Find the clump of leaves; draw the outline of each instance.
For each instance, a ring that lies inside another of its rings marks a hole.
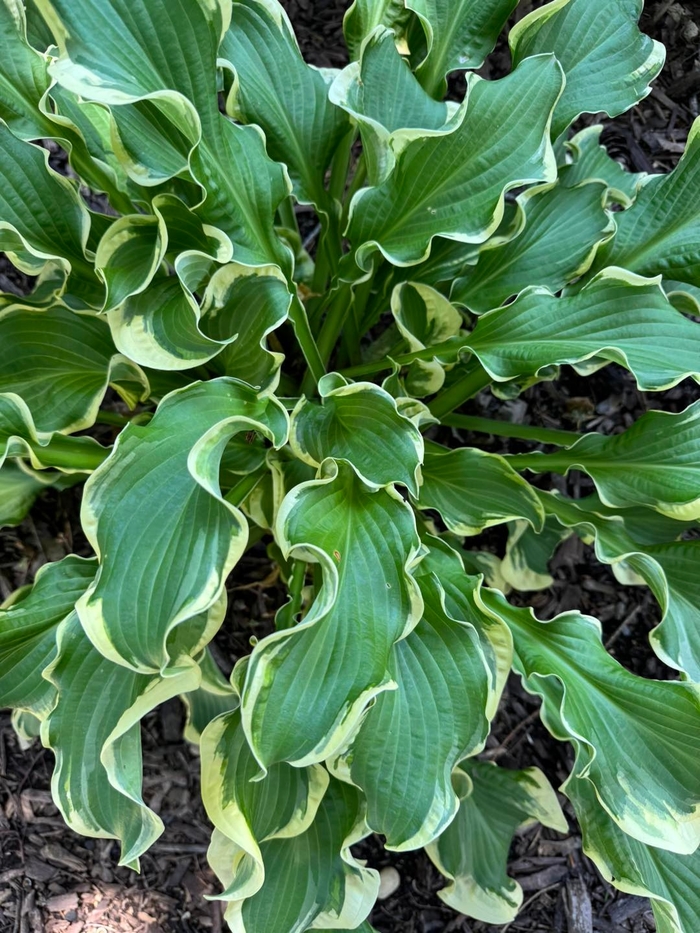
[[[510,668],[542,702],[542,722],[576,754],[564,791],[578,814],[587,853],[620,889],[649,895],[662,933],[693,933],[700,913],[700,720],[699,543],[685,534],[700,518],[700,402],[675,415],[651,410],[619,436],[587,435],[489,422],[454,412],[483,388],[509,398],[567,365],[586,375],[613,361],[628,369],[645,392],[665,389],[700,372],[697,313],[700,282],[700,124],[676,170],[667,176],[631,175],[608,156],[595,125],[569,137],[582,113],[620,114],[644,97],[663,63],[663,49],[638,30],[639,0],[553,0],[511,29],[512,74],[493,82],[475,75],[516,5],[515,0],[356,0],[344,19],[352,63],[338,73],[307,65],[278,0],[31,0],[0,0],[0,246],[19,270],[37,278],[31,295],[0,295],[1,519],[17,524],[44,488],[84,482],[82,524],[95,556],[51,562],[4,606],[0,626],[0,697],[23,736],[37,735],[56,757],[53,795],[68,823],[83,834],[120,840],[122,863],[135,867],[163,826],[141,797],[140,719],[160,702],[181,694],[189,711],[187,736],[201,743],[202,794],[214,828],[209,860],[221,879],[229,926],[240,933],[300,933],[308,929],[364,929],[377,893],[378,874],[354,858],[350,846],[373,831],[397,852],[424,846],[448,881],[440,897],[458,911],[491,923],[511,921],[523,895],[505,869],[511,835],[527,821],[567,828],[554,792],[537,768],[514,772],[479,759]],[[507,602],[501,590],[547,586],[546,559],[557,542],[573,532],[592,542],[623,583],[647,583],[664,612],[650,647],[680,677],[655,681],[629,673],[606,652],[597,620],[571,611],[545,623]],[[225,616],[227,577],[248,547],[264,538],[290,592],[272,632],[238,660],[229,684],[206,649]],[[446,448],[439,424],[541,440],[550,450],[502,457],[471,447]],[[585,470],[598,493],[574,500],[529,484],[528,474]],[[505,560],[480,552],[474,536],[498,523],[511,523]],[[70,179],[53,172],[38,139],[53,139],[70,155]],[[466,92],[460,104],[444,101],[448,73],[466,71]],[[318,217],[318,245],[299,235],[297,204]],[[111,448],[83,432],[103,421],[116,425]],[[134,414],[100,407],[110,387]]]

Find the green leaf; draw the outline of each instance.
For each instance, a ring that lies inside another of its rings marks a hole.
[[[647,177],[646,173],[631,173],[625,170],[621,164],[609,156],[606,148],[600,141],[603,125],[593,125],[582,130],[565,143],[566,147],[574,162],[563,171],[562,182],[568,187],[573,187],[587,181],[599,181],[605,184],[609,199],[626,207],[630,207]]]
[[[16,600],[3,605],[0,612],[0,707],[8,706],[28,711],[43,719],[55,704],[55,689],[41,674],[56,655],[56,632],[59,624],[73,613],[74,604],[93,579],[96,569],[96,561],[70,556],[60,561],[46,564],[38,571],[33,586]]]
[[[48,151],[21,141],[15,137],[6,125],[0,123],[0,157],[3,167],[4,184],[0,192],[0,247],[21,270],[36,275],[51,259],[67,272],[71,272],[71,292],[88,302],[95,301],[101,306],[103,289],[86,257],[86,246],[90,224],[90,216],[74,185],[48,167]]]
[[[677,166],[670,174],[650,176],[641,188],[633,205],[626,211],[615,215],[617,230],[616,237],[600,252],[592,271],[605,265],[619,265],[643,275],[655,275],[661,273],[678,287],[700,285],[700,208],[694,195],[700,182],[700,120],[696,120],[689,135],[685,152]]]
[[[578,187],[568,187],[565,173],[561,182],[555,186],[537,187],[518,196],[518,210],[512,236],[503,241],[496,237],[486,243],[479,253],[476,265],[464,277],[454,280],[450,299],[477,314],[499,307],[510,297],[533,285],[543,286],[555,292],[585,272],[592,262],[596,251],[614,232],[614,224],[603,208],[605,189],[597,183],[582,184]]]
[[[234,71],[234,81],[227,102],[227,112],[237,120],[258,125],[265,133],[267,152],[272,159],[287,165],[298,201],[314,204],[318,210],[328,212],[332,206],[324,184],[324,177],[339,142],[350,128],[346,115],[329,100],[327,78],[321,71],[305,63],[298,48],[292,26],[281,5],[271,0],[234,0],[231,24],[221,43],[219,55]]]
[[[136,0],[111,0],[107,16],[99,0],[39,0],[39,5],[51,23],[62,54],[50,70],[59,83],[85,99],[109,105],[121,139],[119,155],[131,177],[144,185],[153,185],[187,170],[204,191],[204,201],[196,210],[202,220],[222,230],[233,242],[237,260],[252,265],[269,262],[290,264],[290,256],[274,235],[274,210],[290,189],[284,168],[272,162],[265,153],[264,138],[258,128],[237,126],[218,112],[216,63],[219,44],[230,17],[230,8],[221,0]]]
[[[302,623],[262,639],[252,653],[242,697],[243,723],[256,759],[265,767],[284,760],[299,766],[321,761],[342,747],[359,724],[365,707],[375,696],[394,686],[387,669],[392,645],[413,628],[421,616],[421,598],[411,570],[421,552],[411,509],[391,486],[377,490],[365,485],[346,462],[327,461],[319,479],[296,486],[288,495],[279,511],[275,536],[285,556],[320,564],[324,582]]]
[[[550,471],[564,473],[573,468],[585,470],[592,478],[604,503],[613,508],[647,506],[679,521],[700,519],[700,431],[697,424],[700,419],[700,402],[696,402],[680,413],[674,414],[661,411],[648,411],[623,433],[612,436],[586,434],[570,448],[550,454],[532,454],[520,462],[538,472]]]
[[[452,71],[480,67],[489,53],[493,50],[499,35],[517,4],[517,0],[454,0],[449,4],[441,0],[406,0],[406,7],[416,13],[420,20],[426,35],[428,50],[426,58],[419,66],[416,73],[423,86],[433,95],[442,96],[446,87],[445,77]]]
[[[287,319],[293,298],[284,277],[275,266],[266,266],[251,268],[232,263],[223,267],[212,276],[204,296],[202,328],[209,337],[226,345],[212,362],[212,368],[218,373],[235,377],[252,385],[264,387],[278,371],[284,358],[282,354],[268,350],[267,337]]]
[[[118,307],[130,296],[144,290],[153,278],[165,255],[167,244],[167,231],[157,216],[142,214],[119,217],[110,227],[101,239],[95,257],[95,263],[105,282],[106,290],[104,310]]]
[[[272,766],[263,780],[256,780],[260,769],[245,739],[239,709],[222,714],[208,725],[202,735],[200,752],[202,764],[202,797],[209,817],[216,828],[232,845],[231,878],[225,881],[226,889],[221,896],[227,900],[240,900],[252,896],[263,886],[265,871],[260,845],[274,838],[289,838],[304,833],[312,823],[329,783],[328,773],[319,765],[301,769],[282,763]]]
[[[0,527],[15,526],[21,523],[42,491],[57,482],[60,474],[42,474],[25,467],[21,461],[15,462],[10,461],[5,463],[0,470]]]
[[[438,892],[439,897],[452,908],[466,915],[491,924],[509,923],[514,919],[522,903],[523,893],[519,884],[507,875],[507,858],[513,838],[517,830],[536,821],[560,832],[567,832],[568,826],[554,792],[544,774],[537,767],[519,771],[506,770],[488,762],[472,761],[457,769],[454,776],[455,789],[460,796],[460,806],[455,820],[427,850],[432,861],[450,881],[449,885]]]
[[[158,280],[145,290],[133,295],[107,315],[115,345],[127,356],[141,365],[166,370],[187,369],[209,361],[229,342],[236,338],[234,333],[225,340],[214,340],[206,336],[200,328],[200,308],[187,287],[175,275]]]
[[[33,469],[39,470],[52,467],[69,474],[93,470],[103,462],[108,452],[92,437],[65,437],[45,432],[37,432],[31,413],[21,397],[13,393],[0,393],[0,468],[4,465],[7,459],[13,457],[28,458]]]
[[[350,846],[365,836],[361,797],[356,789],[332,779],[314,820],[304,833],[288,838],[273,839],[260,845],[266,880],[258,892],[245,900],[234,901],[226,912],[226,919],[233,933],[302,933],[311,926],[355,929],[364,921],[376,898],[379,882],[378,873],[359,864],[351,854]],[[208,857],[225,885],[230,877],[230,860],[235,851],[228,841],[215,831]]]
[[[510,524],[506,552],[501,565],[502,575],[509,585],[518,591],[535,591],[548,588],[554,582],[548,570],[548,564],[559,544],[570,535],[568,529],[563,529],[557,520],[551,516],[547,516],[541,529],[537,531],[526,521],[519,520]]]
[[[477,630],[472,622],[483,615],[478,598],[479,579],[462,573],[459,612],[453,619],[445,607],[445,594],[436,575],[429,570],[420,575],[421,564],[417,576],[425,602],[422,620],[408,635],[393,647],[388,670],[398,689],[381,693],[364,719],[359,732],[339,761],[331,763],[334,771],[361,788],[368,801],[367,826],[386,837],[386,848],[408,851],[430,843],[453,820],[459,804],[450,780],[454,765],[483,747],[489,727],[486,711],[490,705],[489,692],[495,689]]]
[[[486,528],[518,518],[524,518],[537,530],[542,528],[544,514],[536,494],[502,457],[473,448],[460,448],[444,453],[432,447],[426,452],[423,469],[423,481],[416,503],[420,509],[437,509],[450,531],[463,536],[476,535]]]
[[[581,777],[590,781],[602,805],[622,830],[642,842],[682,853],[694,852],[700,838],[700,775],[695,765],[700,748],[700,687],[689,683],[649,680],[628,672],[604,650],[598,620],[573,612],[565,613],[548,622],[537,621],[530,610],[511,607],[497,591],[483,591],[483,601],[509,625],[514,639],[514,666],[528,691],[542,698],[542,720],[554,737],[572,743],[577,756],[569,781]]]
[[[343,23],[346,42],[349,50],[351,59],[356,61],[360,56],[362,43],[376,27],[381,25],[398,30],[408,16],[403,0],[355,0],[345,14]]]
[[[586,855],[593,860],[603,876],[617,888],[627,893],[651,898],[658,933],[693,933],[700,910],[700,849],[691,855],[680,856],[663,848],[646,845],[623,833],[600,806],[589,783],[581,780],[570,782],[567,792],[573,803],[583,835],[583,847]]]
[[[32,49],[26,40],[26,25],[23,5],[17,0],[0,0],[0,43],[4,52],[0,63],[0,117],[17,137],[27,140],[39,138],[45,131],[48,121],[39,110],[39,102],[51,84],[47,71],[47,62],[44,56]]]
[[[669,304],[657,280],[647,280],[621,269],[612,268],[602,272],[577,294],[558,298],[545,288],[526,289],[513,303],[482,316],[465,344],[473,351],[489,374],[499,382],[523,376],[536,376],[554,364],[575,363],[595,358],[617,362],[633,373],[641,389],[654,391],[673,386],[690,375],[697,378],[700,371],[695,345],[700,338],[698,327]]]
[[[650,93],[650,82],[660,73],[665,57],[664,45],[639,32],[637,24],[643,5],[642,0],[619,0],[611,5],[605,0],[555,0],[535,10],[513,27],[508,37],[515,66],[527,57],[547,52],[555,53],[566,74],[566,86],[556,111],[553,126],[553,136],[558,136],[583,113],[604,112],[610,116],[616,116],[629,109]]]
[[[444,597],[444,610],[453,619],[469,618],[479,636],[480,646],[490,672],[490,688],[484,713],[489,721],[495,716],[502,694],[511,671],[512,659],[512,638],[507,625],[484,605],[481,589],[473,589],[469,582],[468,573],[485,574],[495,564],[487,558],[497,559],[494,555],[452,548],[444,539],[429,535],[423,535],[424,544],[430,549],[419,566],[421,574],[432,573],[438,578]],[[472,602],[476,602],[479,611],[473,612]]]
[[[93,424],[104,395],[111,384],[132,406],[148,397],[150,390],[146,376],[137,365],[117,354],[106,323],[92,315],[74,313],[57,305],[47,311],[38,311],[27,308],[0,313],[0,392],[16,392],[30,408],[37,431],[70,433],[89,427]]]
[[[468,99],[461,121],[454,132],[442,137],[415,140],[404,148],[391,175],[380,187],[363,189],[352,200],[347,234],[357,248],[356,259],[362,269],[369,269],[370,255],[377,248],[395,265],[409,265],[427,259],[433,237],[442,236],[463,242],[482,242],[496,229],[502,217],[505,191],[531,182],[555,180],[555,162],[549,139],[549,120],[563,83],[561,68],[552,56],[541,56],[525,61],[515,73],[497,82],[488,82],[471,75]],[[494,135],[491,131],[496,118],[504,131]]]
[[[108,192],[112,206],[128,211],[132,210],[129,198],[124,196],[125,178],[115,163],[108,139],[102,140],[99,146],[94,145],[96,134],[85,112],[91,105],[82,108],[71,95],[62,95],[53,87],[48,71],[49,60],[42,52],[54,41],[48,35],[38,51],[27,42],[27,16],[32,26],[40,18],[32,9],[31,2],[26,12],[20,0],[4,0],[0,4],[0,43],[3,53],[0,69],[0,117],[18,138],[29,141],[41,138],[57,139],[67,151],[71,167],[92,190]],[[62,106],[54,110],[53,106],[59,98]],[[95,119],[98,115],[91,111],[90,118]],[[107,115],[100,111],[107,122]]]
[[[287,414],[275,400],[258,397],[254,390],[234,380],[221,378],[170,393],[161,403],[147,427],[131,424],[121,432],[109,458],[86,484],[83,502],[83,527],[101,563],[95,582],[77,605],[84,630],[106,658],[147,674],[166,668],[177,671],[181,660],[167,652],[167,633],[209,608],[221,596],[227,574],[245,550],[248,527],[242,514],[221,496],[218,484],[219,463],[227,440],[237,432],[255,430],[280,447],[286,440]],[[203,635],[202,648],[213,633]]]
[[[364,482],[376,487],[399,483],[407,487],[413,494],[417,494],[424,448],[422,435],[409,419],[399,412],[396,401],[384,390],[371,383],[349,384],[335,374],[329,374],[319,383],[320,404],[302,398],[292,414],[290,443],[296,456],[304,462],[317,467],[328,457],[350,462]]]
[[[662,621],[650,633],[650,641],[654,651],[665,663],[685,673],[695,682],[700,682],[700,640],[696,618],[700,610],[700,588],[697,582],[697,562],[700,556],[698,542],[672,540],[682,534],[684,523],[672,522],[676,527],[675,533],[652,534],[650,529],[658,528],[658,518],[664,518],[648,509],[628,508],[619,513],[598,503],[596,496],[580,500],[567,500],[557,495],[539,494],[547,513],[568,528],[574,528],[582,536],[594,540],[597,559],[611,565],[619,580],[629,582],[647,582],[663,611]],[[645,538],[657,539],[649,542]]]
[[[378,25],[363,43],[359,62],[353,62],[340,73],[330,88],[330,98],[358,123],[362,137],[369,183],[374,186],[384,181],[394,167],[397,156],[412,140],[442,135],[455,129],[450,119],[457,107],[433,100],[421,86],[396,48],[394,31]]]
[[[71,829],[87,836],[118,839],[122,845],[120,863],[138,869],[138,858],[162,832],[163,825],[159,817],[144,804],[141,794],[142,766],[140,731],[140,719],[154,707],[180,692],[195,689],[199,680],[199,670],[196,664],[173,677],[163,678],[139,674],[104,658],[86,637],[76,613],[72,613],[61,625],[57,635],[58,654],[45,674],[58,692],[57,703],[41,727],[42,743],[53,751],[56,761],[51,783],[54,800]],[[223,616],[226,603],[220,603],[213,612],[217,628]],[[198,620],[197,632],[213,623]]]
[[[433,288],[419,282],[406,282],[395,286],[391,296],[391,310],[401,335],[405,338],[410,353],[423,350],[428,346],[438,344],[458,334],[463,322],[462,317],[446,298]],[[409,365],[405,378],[406,389],[414,396],[422,397],[439,391],[445,380],[445,369],[436,357],[431,360],[417,360]]]

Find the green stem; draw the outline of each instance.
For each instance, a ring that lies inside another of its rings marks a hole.
[[[390,359],[386,357],[379,360],[372,361],[347,368],[342,370],[342,374],[351,378],[359,376],[369,375],[392,369],[394,361],[400,365],[407,365],[416,360],[431,360],[437,356],[445,362],[454,362],[458,357],[460,351],[466,348],[466,342],[464,337],[454,337],[442,343],[406,354],[394,356]]]
[[[95,419],[96,423],[112,425],[123,427],[127,426],[131,421],[131,419],[112,411],[100,410]]]
[[[340,335],[353,299],[352,290],[350,284],[344,283],[337,291],[324,320],[317,342],[318,351],[324,370]],[[302,394],[308,395],[313,391],[314,385],[318,380],[309,369],[304,378],[301,388]]]
[[[451,414],[446,416],[441,420],[444,425],[470,431],[504,437],[514,438],[567,447],[574,443],[582,436],[578,433],[551,429],[537,426],[516,424],[488,418],[458,414]]]
[[[289,318],[293,326],[296,338],[306,361],[308,369],[304,382],[307,386],[307,391],[312,391],[318,381],[325,373],[325,363],[323,357],[311,331],[305,308],[299,299],[295,297],[291,303],[289,311]]]
[[[278,613],[277,617],[278,623],[278,629],[291,627],[294,623],[302,605],[302,592],[306,576],[307,565],[305,561],[301,560],[295,560],[293,566],[292,573],[288,583],[288,588],[291,599],[290,603],[285,608],[286,612]],[[282,620],[284,624],[279,624]]]
[[[348,172],[352,149],[358,131],[354,128],[346,134],[337,147],[331,163],[329,187],[329,193],[332,199],[342,202],[346,189]]]
[[[299,233],[298,224],[294,207],[294,202],[291,195],[282,201],[277,208],[281,224],[285,228],[295,231]]]
[[[350,205],[354,196],[363,185],[367,177],[367,165],[363,152],[359,157],[354,175],[345,195],[343,214],[343,222],[347,220],[349,213]]]
[[[98,468],[111,453],[111,448],[103,448],[96,443],[92,444],[88,438],[83,438],[59,435],[54,435],[46,446],[32,445],[32,449],[37,457],[46,467],[91,472]]]
[[[229,491],[224,497],[226,501],[236,506],[241,504],[253,490],[262,479],[268,470],[267,466],[262,466],[256,470],[242,477]]]
[[[470,363],[465,373],[460,379],[447,389],[438,394],[428,406],[431,412],[435,417],[440,418],[448,414],[493,382],[491,377],[477,361]]]
[[[538,473],[549,472],[564,474],[571,468],[577,465],[578,457],[569,450],[561,450],[551,453],[544,453],[536,452],[523,454],[507,455],[506,458],[511,466],[520,471],[528,469]]]

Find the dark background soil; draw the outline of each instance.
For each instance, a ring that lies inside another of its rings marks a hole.
[[[202,898],[217,889],[205,857],[210,828],[200,800],[197,751],[181,738],[184,713],[175,699],[146,718],[143,725],[145,798],[164,820],[166,833],[143,858],[141,875],[117,868],[118,846],[110,840],[84,839],[67,830],[50,799],[51,754],[36,744],[22,752],[6,714],[0,714],[0,933],[197,933],[222,931],[220,905]],[[605,883],[581,852],[580,835],[566,803],[571,828],[566,838],[537,826],[517,836],[512,848],[510,871],[525,890],[525,904],[515,922],[498,928],[462,917],[443,906],[435,894],[445,883],[423,853],[387,854],[376,838],[365,841],[356,852],[379,870],[391,864],[399,873],[400,887],[377,905],[371,919],[379,933],[647,933],[655,929],[648,901],[619,893]],[[667,45],[667,65],[651,96],[615,122],[588,117],[581,123],[605,122],[605,139],[613,154],[634,171],[666,172],[676,164],[698,107],[700,87],[700,3],[647,0],[641,28]],[[577,538],[570,538],[550,564],[554,586],[527,599],[543,619],[574,606],[601,619],[610,651],[628,668],[647,677],[671,676],[650,651],[646,634],[660,619],[657,605],[645,587],[622,587]],[[594,429],[610,433],[628,425],[650,406],[677,412],[699,396],[693,383],[651,396],[639,392],[628,373],[613,365],[585,380],[566,368],[559,381],[536,386],[516,401],[505,403],[484,392],[467,409],[472,413],[568,429]],[[0,593],[4,599],[18,586],[30,581],[42,563],[88,549],[79,524],[79,489],[46,492],[21,527],[0,530]],[[515,677],[509,685],[485,754],[506,767],[540,766],[556,787],[566,778],[572,763],[571,746],[553,741],[538,719],[538,701],[524,693]],[[267,633],[283,595],[276,581],[269,579],[270,564],[260,544],[241,561],[229,580],[229,613],[212,649],[226,672],[235,658],[249,651],[249,638]],[[284,0],[306,58],[316,65],[342,67],[346,61],[341,25],[345,0]],[[455,433],[455,443],[473,443],[496,452],[534,449],[527,443]],[[490,78],[508,72],[510,55],[503,41],[482,71]],[[0,290],[21,290],[27,284],[0,254]],[[585,495],[590,481],[578,475],[555,481],[570,494]],[[502,554],[506,534],[497,528],[486,537],[486,546]],[[514,20],[542,2],[522,2]]]

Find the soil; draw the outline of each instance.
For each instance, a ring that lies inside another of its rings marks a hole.
[[[117,867],[118,847],[113,841],[81,838],[66,828],[49,796],[53,756],[36,743],[22,751],[6,714],[0,714],[0,933],[217,933],[222,930],[220,903],[203,898],[218,889],[205,857],[210,828],[200,800],[197,750],[181,739],[184,711],[175,699],[148,716],[143,723],[145,799],[164,821],[166,832],[142,860],[141,875]],[[565,837],[537,826],[515,837],[509,870],[526,892],[523,909],[513,923],[497,928],[457,915],[442,904],[436,893],[445,883],[423,852],[388,855],[374,836],[357,847],[356,852],[378,870],[392,865],[401,876],[398,889],[375,907],[371,920],[380,933],[650,933],[655,927],[648,900],[622,894],[605,883],[581,851],[580,836],[568,804],[562,798],[571,829]],[[676,164],[698,107],[700,88],[700,3],[647,0],[641,28],[667,45],[667,65],[651,96],[618,120],[586,118],[581,125],[602,121],[611,152],[633,171],[666,172]],[[543,619],[574,606],[601,619],[609,650],[625,667],[647,677],[672,676],[650,651],[646,635],[659,619],[659,609],[646,587],[622,587],[577,538],[571,538],[559,549],[549,568],[555,581],[549,591],[521,596]],[[558,382],[540,384],[509,403],[482,392],[465,410],[471,413],[567,429],[614,431],[627,426],[650,406],[676,412],[699,397],[694,384],[650,396],[640,392],[627,372],[611,365],[586,380],[566,368]],[[31,580],[39,567],[70,552],[90,553],[79,523],[80,490],[46,491],[22,526],[0,531],[0,591],[2,598]],[[516,678],[511,678],[484,755],[509,768],[540,766],[556,787],[566,778],[572,763],[571,746],[554,741],[538,720],[538,701],[525,693]],[[236,658],[249,651],[249,638],[267,633],[283,595],[271,572],[263,543],[248,553],[229,578],[229,613],[212,649],[226,674]],[[342,67],[346,60],[341,24],[345,0],[282,0],[294,23],[304,56],[318,66]],[[532,444],[455,432],[454,443],[473,443],[496,452],[531,450]],[[0,255],[0,290],[25,292],[30,283]],[[508,71],[510,54],[502,41],[482,72],[492,78]],[[572,495],[584,495],[591,485],[585,476],[550,480]],[[486,536],[485,546],[502,553],[505,532],[497,529]],[[514,20],[541,3],[524,2]]]

